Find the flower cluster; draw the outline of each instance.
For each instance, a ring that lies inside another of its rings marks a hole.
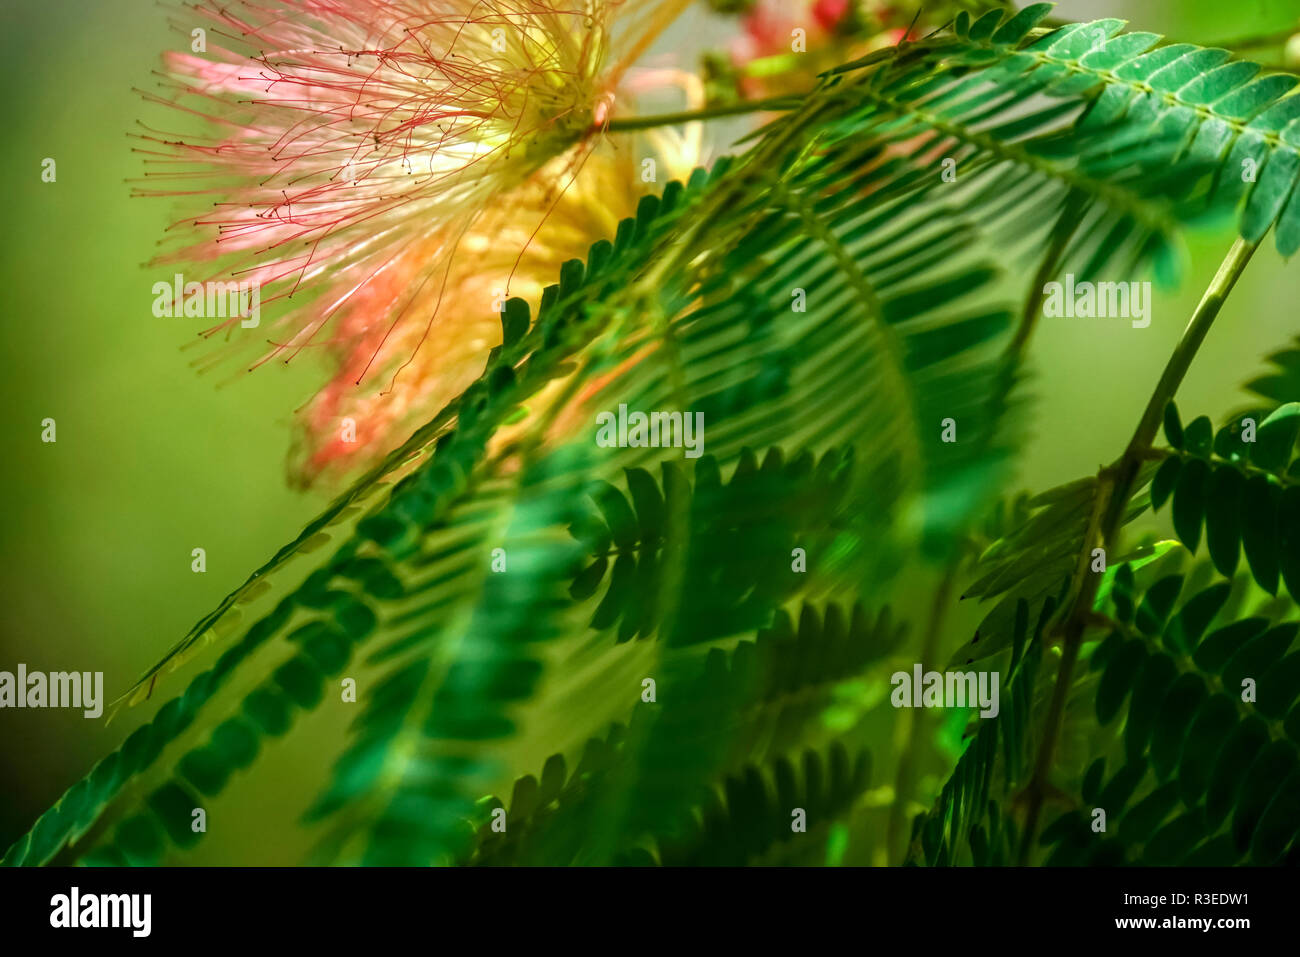
[[[563,259],[578,255],[624,212],[617,201],[631,191],[632,177],[618,190],[600,189],[622,173],[608,158],[592,159],[623,70],[682,7],[681,0],[339,0],[240,0],[191,6],[177,26],[194,40],[191,51],[166,57],[163,93],[151,97],[198,120],[196,132],[145,132],[149,194],[183,197],[186,215],[173,229],[158,263],[206,263],[212,278],[257,283],[263,308],[278,313],[274,337],[256,363],[322,351],[336,371],[333,380],[304,411],[296,477],[307,483],[334,464],[363,464],[402,440],[411,416],[430,416],[476,374],[500,330],[496,312],[513,273],[509,294],[532,294]],[[237,317],[204,332],[236,334]],[[355,439],[340,423],[353,418]]]

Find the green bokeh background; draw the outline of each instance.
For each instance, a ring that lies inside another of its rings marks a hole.
[[[227,362],[214,374],[197,374],[197,320],[154,318],[151,284],[163,275],[143,268],[174,211],[167,201],[132,199],[130,183],[143,168],[129,135],[141,118],[160,119],[135,90],[152,87],[160,52],[189,42],[167,26],[169,10],[148,0],[4,0],[0,7],[0,55],[5,105],[0,170],[5,189],[0,244],[4,367],[0,428],[0,498],[6,509],[0,532],[0,669],[103,671],[106,698],[113,699],[324,506],[327,494],[290,491],[284,473],[293,412],[323,380],[324,369],[312,355],[245,374]],[[1153,323],[1145,330],[1099,320],[1043,320],[1033,347],[1036,397],[1019,485],[1038,489],[1088,473],[1119,453],[1200,292],[1232,238],[1222,231],[1191,236],[1186,282],[1177,293],[1157,293]],[[157,700],[106,725],[69,710],[0,710],[0,850],[155,708]],[[1219,415],[1240,402],[1239,385],[1261,369],[1261,358],[1300,331],[1296,266],[1288,271],[1269,242],[1234,293],[1179,395],[1184,410]],[[1136,27],[1202,43],[1276,29],[1300,16],[1297,0],[1118,0],[1066,3],[1058,8],[1062,16],[1124,15]],[[256,787],[237,789],[225,807],[253,835],[255,813],[280,800],[299,809],[307,797],[281,793],[323,773],[309,746],[262,763]],[[688,66],[712,23],[695,13],[659,46]],[[285,833],[282,845],[257,852],[268,861],[292,859],[296,838]],[[191,548],[207,549],[207,573],[191,572]],[[41,162],[49,156],[57,161],[57,182],[41,182]],[[41,443],[41,421],[56,419],[58,443]],[[338,734],[341,724],[300,728],[310,734]]]

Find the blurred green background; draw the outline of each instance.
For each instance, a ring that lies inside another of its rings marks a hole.
[[[4,289],[2,475],[0,669],[103,671],[106,698],[112,700],[325,505],[327,494],[289,491],[284,474],[293,412],[323,380],[324,370],[312,356],[245,374],[232,362],[202,376],[191,365],[212,350],[195,346],[198,320],[154,318],[151,285],[159,276],[143,267],[174,211],[168,201],[132,199],[130,181],[143,172],[128,133],[160,111],[146,107],[136,89],[152,88],[161,50],[182,48],[183,39],[168,27],[168,8],[144,0],[4,0],[0,13],[0,58],[6,107],[0,166],[6,188],[0,244],[0,288]],[[1167,356],[1231,237],[1210,232],[1191,237],[1186,282],[1177,293],[1158,293],[1151,327],[1135,331],[1125,323],[1043,320],[1035,341],[1031,429],[1017,487],[1041,488],[1091,472],[1120,452]],[[0,715],[0,850],[156,707],[155,703],[106,725],[70,710],[5,710]],[[1218,416],[1240,402],[1239,385],[1261,369],[1261,358],[1297,333],[1297,273],[1287,271],[1269,241],[1233,295],[1179,395],[1184,410]],[[1064,1],[1060,16],[1123,15],[1136,27],[1204,43],[1277,30],[1300,15],[1297,0],[1148,0]],[[229,809],[264,807],[285,783],[312,769],[309,749],[261,771],[259,788],[238,790]],[[723,27],[697,12],[659,45],[691,67],[701,38],[721,39]],[[47,156],[57,161],[57,182],[41,182],[41,162]],[[206,548],[207,573],[191,572],[191,549]],[[56,419],[58,443],[41,443],[41,421]],[[1276,64],[1280,47],[1254,53]],[[952,634],[949,649],[969,637]]]

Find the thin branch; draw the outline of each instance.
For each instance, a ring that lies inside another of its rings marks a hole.
[[[664,114],[618,118],[609,119],[604,128],[609,132],[626,132],[712,119],[761,111],[786,111],[794,109],[802,104],[804,97],[787,95],[767,99],[753,100],[696,110]]]
[[[1126,452],[1128,457],[1152,446],[1167,404],[1174,396],[1204,339],[1228,295],[1240,277],[1259,244],[1238,238],[1221,264],[1217,273],[1204,294],[1153,392]]]
[[[1036,327],[1044,301],[1042,291],[1049,278],[1058,270],[1068,245],[1081,224],[1080,214],[1086,201],[1086,195],[1082,190],[1071,189],[1052,232],[1049,247],[1043,257],[1028,293],[1017,330],[1006,351],[1008,355],[1019,356],[1025,349]]]
[[[1022,794],[1027,811],[1018,858],[1020,864],[1026,864],[1036,836],[1043,800],[1051,790],[1049,775],[1077,658],[1101,577],[1090,572],[1089,556],[1098,545],[1112,546],[1117,537],[1142,464],[1148,457],[1167,403],[1172,399],[1226,299],[1247,266],[1258,244],[1237,238],[1202,297],[1151,396],[1126,450],[1117,462],[1099,472],[1094,510],[1084,540],[1083,548],[1068,602],[1068,611],[1059,628],[1063,638],[1062,657],[1031,779]]]

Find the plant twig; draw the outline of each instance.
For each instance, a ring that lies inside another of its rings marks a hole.
[[[609,132],[626,132],[712,119],[761,111],[785,111],[797,108],[803,101],[803,97],[787,95],[773,98],[745,101],[702,109],[663,114],[614,118],[605,123],[604,129]]]
[[[1084,538],[1083,549],[1067,600],[1068,610],[1058,627],[1062,638],[1062,657],[1031,779],[1021,796],[1027,810],[1017,862],[1026,864],[1034,841],[1044,799],[1051,790],[1049,775],[1075,665],[1101,577],[1090,572],[1089,556],[1098,545],[1114,546],[1141,467],[1152,447],[1167,403],[1173,398],[1225,300],[1247,266],[1258,244],[1237,238],[1202,297],[1156,385],[1126,450],[1115,463],[1100,470],[1093,514]]]
[[[1167,404],[1174,396],[1199,348],[1220,310],[1227,296],[1238,280],[1259,245],[1238,237],[1231,248],[1195,310],[1146,407],[1126,454],[1151,447]]]
[[[1025,349],[1036,327],[1044,301],[1042,291],[1045,284],[1059,267],[1069,243],[1077,231],[1082,221],[1080,215],[1086,201],[1085,195],[1081,190],[1071,189],[1051,234],[1049,247],[1043,257],[1028,294],[1016,332],[1006,351],[1008,355],[1019,356]]]

